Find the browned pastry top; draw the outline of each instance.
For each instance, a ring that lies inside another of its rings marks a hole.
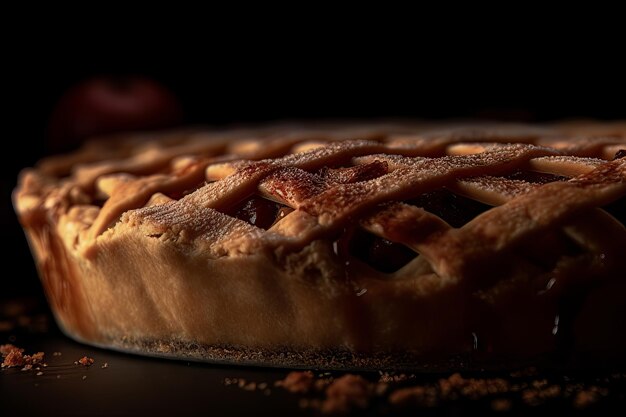
[[[315,239],[334,237],[347,225],[357,222],[372,233],[403,244],[428,257],[432,267],[441,276],[461,276],[463,265],[489,255],[484,246],[465,246],[467,240],[499,241],[487,251],[504,251],[545,229],[557,227],[582,210],[602,206],[624,194],[626,159],[605,162],[626,146],[623,123],[584,127],[591,134],[572,136],[567,125],[536,128],[501,126],[437,129],[417,124],[324,126],[294,129],[288,125],[220,132],[181,131],[147,137],[134,137],[96,142],[73,155],[45,160],[37,169],[24,172],[16,199],[17,207],[25,219],[43,207],[63,224],[73,224],[72,247],[85,249],[120,225],[131,224],[202,244],[215,256],[250,253],[265,248],[301,248]],[[402,202],[441,188],[496,207],[459,228],[452,228],[423,208]],[[292,209],[266,231],[233,217],[232,208],[255,195]],[[511,175],[519,171],[541,172],[563,179],[546,184]],[[429,238],[411,228],[421,229],[431,227]]]

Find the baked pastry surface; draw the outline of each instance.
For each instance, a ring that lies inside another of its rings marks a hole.
[[[353,367],[416,367],[437,363],[497,363],[547,357],[614,357],[626,352],[623,330],[626,313],[626,232],[623,214],[626,191],[626,123],[566,123],[541,126],[497,125],[442,125],[407,123],[286,124],[225,130],[189,130],[102,138],[72,154],[44,159],[35,168],[22,171],[13,202],[29,240],[48,299],[60,326],[70,337],[89,344],[136,352],[202,360],[286,366]]]

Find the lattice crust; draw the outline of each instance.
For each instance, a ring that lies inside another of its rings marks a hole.
[[[586,279],[612,279],[625,264],[626,228],[601,208],[626,196],[626,158],[613,159],[626,145],[626,124],[566,124],[535,127],[505,125],[439,126],[423,123],[334,124],[305,126],[288,124],[223,131],[191,130],[110,138],[93,142],[75,154],[43,160],[36,169],[24,170],[13,201],[41,262],[49,248],[38,230],[43,223],[59,236],[70,259],[96,263],[108,244],[129,234],[157,238],[165,245],[174,245],[184,253],[199,253],[208,259],[251,257],[266,254],[280,269],[318,242],[334,243],[335,253],[323,258],[331,271],[345,270],[349,282],[337,284],[361,288],[366,284],[399,292],[399,282],[409,280],[412,297],[425,298],[459,286],[490,300],[526,273],[525,279],[544,281],[559,276],[559,282],[577,281],[582,267]],[[382,272],[346,254],[346,246],[357,229],[408,249],[418,256],[394,272]],[[454,196],[492,207],[458,227],[451,226],[436,212],[414,202],[442,189]],[[267,230],[240,218],[232,211],[251,199],[269,200],[284,209]],[[533,251],[553,252],[549,267],[538,267]]]

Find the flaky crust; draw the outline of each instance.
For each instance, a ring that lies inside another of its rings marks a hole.
[[[624,352],[624,339],[616,334],[614,314],[624,312],[626,228],[603,208],[626,196],[626,158],[613,159],[626,145],[626,123],[571,123],[545,126],[489,125],[441,125],[406,123],[286,124],[219,131],[199,129],[98,139],[72,155],[48,158],[22,173],[13,201],[32,248],[46,292],[59,324],[70,337],[99,346],[207,360],[252,361],[241,352],[261,352],[255,361],[279,366],[283,357],[285,366],[304,365],[328,366],[328,355],[314,352],[343,352],[356,358],[385,358],[384,366],[403,363],[465,355],[483,359],[526,358],[558,352]],[[395,271],[383,271],[351,251],[358,232],[418,255]],[[442,191],[489,207],[455,227],[423,199]],[[254,197],[272,201],[287,209],[267,230],[234,213],[235,208]],[[344,366],[363,366],[363,362],[345,361]],[[541,182],[529,178],[541,172]]]

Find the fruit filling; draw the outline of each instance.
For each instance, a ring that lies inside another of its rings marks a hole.
[[[349,242],[349,254],[354,257],[364,262],[373,268],[384,273],[392,273],[397,271],[419,255],[404,245],[399,243],[392,242],[386,239],[376,236],[361,229],[356,229]]]
[[[288,207],[270,200],[258,196],[254,196],[249,199],[242,202],[233,208],[231,212],[232,216],[245,221],[253,225],[266,230],[270,228],[275,222],[283,218],[291,209]]]
[[[505,178],[516,180],[520,180],[536,184],[544,184],[557,181],[565,181],[569,179],[567,177],[555,175],[547,173],[543,173],[531,171],[517,171],[509,175]]]
[[[407,204],[413,205],[424,209],[438,216],[452,226],[457,228],[464,225],[477,216],[491,208],[491,206],[479,202],[456,194],[444,189],[440,189],[434,191],[422,194],[417,198],[406,201]]]

